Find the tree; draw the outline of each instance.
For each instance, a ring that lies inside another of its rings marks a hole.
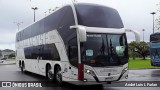
[[[134,60],[137,55],[138,55],[136,51],[135,53],[135,46],[138,44],[135,42],[131,42],[131,44],[130,42],[128,46],[129,48],[129,57],[132,57]]]
[[[136,43],[134,40],[133,42],[129,43],[129,55],[130,53],[133,58],[134,59],[135,59],[135,55],[138,54],[142,56],[145,61],[147,55],[148,57],[149,54],[149,44],[145,42]]]
[[[9,55],[8,58],[12,58],[15,57],[15,53],[13,53]]]
[[[0,57],[2,57],[2,51],[0,49]]]

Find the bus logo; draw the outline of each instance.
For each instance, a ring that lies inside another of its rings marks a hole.
[[[11,82],[2,82],[2,87],[11,87]]]

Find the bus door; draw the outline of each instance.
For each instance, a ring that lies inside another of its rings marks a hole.
[[[69,66],[70,64],[69,68],[69,72],[67,73],[69,73],[69,77],[76,80],[78,75],[78,71],[77,73],[78,67],[78,52],[77,39],[78,38],[75,37],[71,38],[68,42],[68,50],[69,64],[70,62]]]

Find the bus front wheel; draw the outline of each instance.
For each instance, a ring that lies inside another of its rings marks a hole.
[[[22,62],[21,67],[20,66],[21,70],[22,74],[24,72],[24,68],[25,66],[24,62]]]
[[[54,79],[54,75],[50,65],[48,65],[47,68],[47,77],[49,81],[53,81]]]

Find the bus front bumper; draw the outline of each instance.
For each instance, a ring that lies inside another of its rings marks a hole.
[[[122,81],[127,81],[128,75],[128,71],[126,72],[122,75],[120,74],[113,76],[110,77],[106,76],[97,76],[98,81],[96,80],[94,79],[96,78],[89,78],[91,79],[87,78],[83,78],[85,79],[82,81],[69,81],[68,83],[76,85],[100,85],[107,84],[111,84],[111,81],[113,83],[117,82],[115,83],[120,83]]]

